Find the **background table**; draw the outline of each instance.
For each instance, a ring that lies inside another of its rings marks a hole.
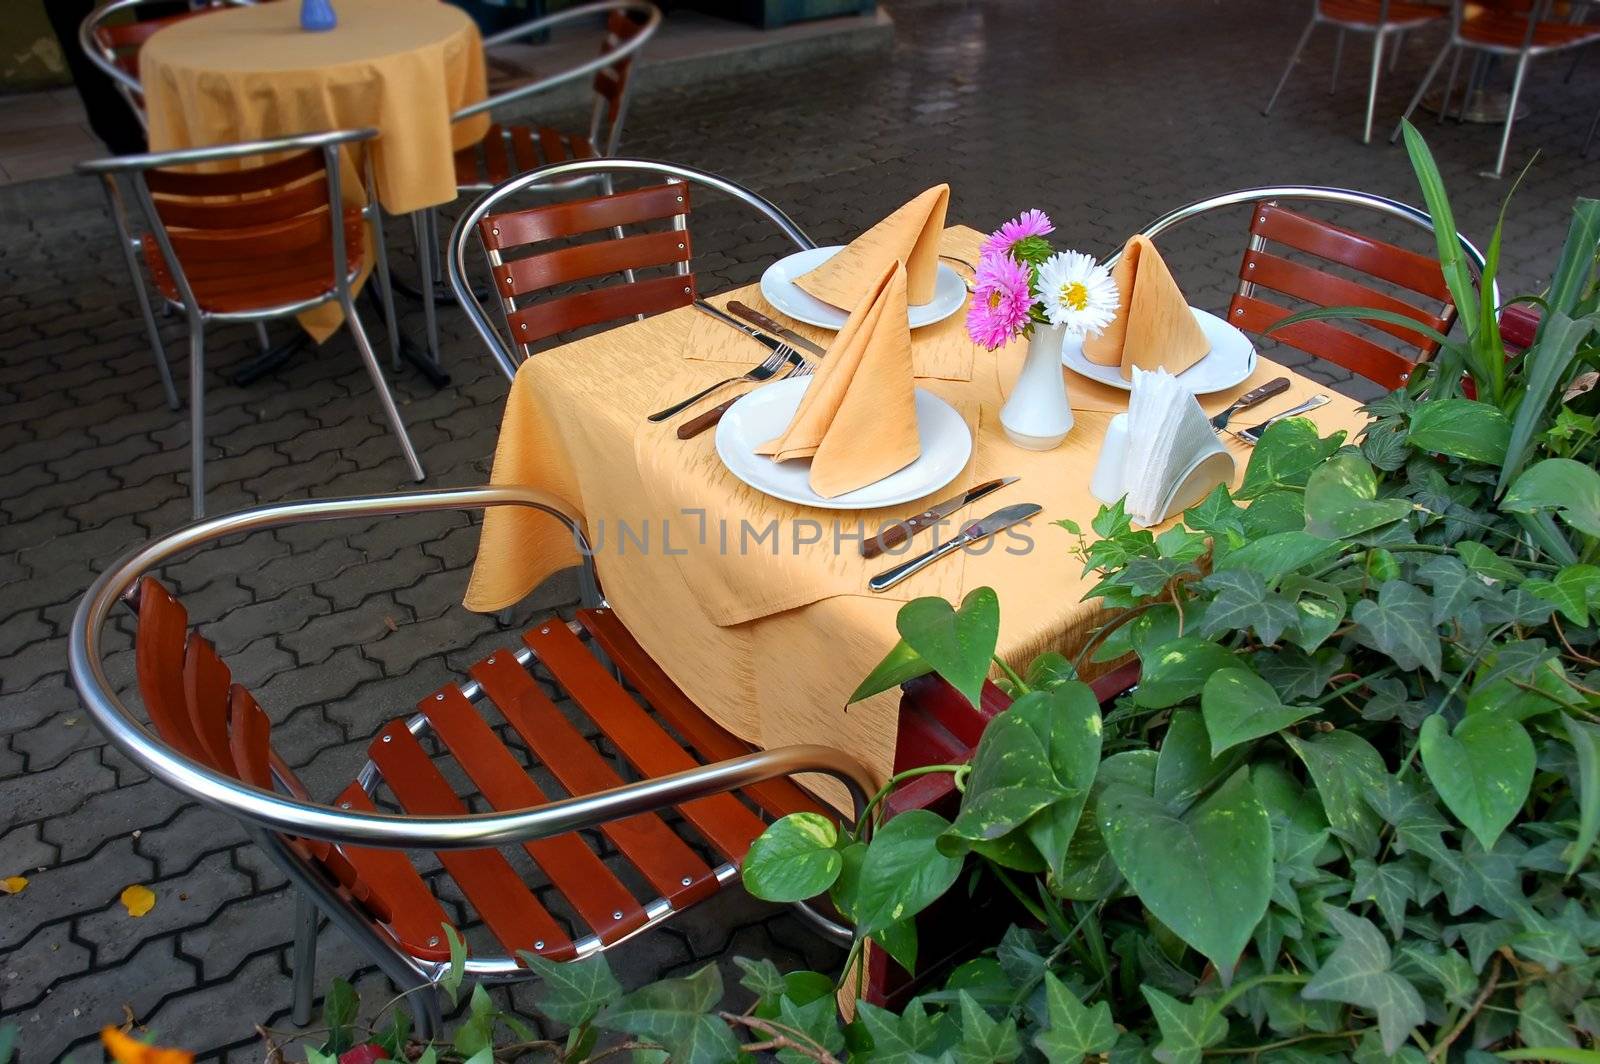
[[[396,215],[450,202],[456,197],[453,152],[482,138],[490,121],[485,114],[452,126],[450,116],[458,109],[486,98],[483,46],[476,26],[460,9],[436,0],[337,0],[338,27],[326,32],[305,32],[298,27],[299,3],[283,0],[183,20],[154,34],[139,54],[152,150],[163,151],[347,128],[376,127],[380,134],[371,151],[377,194],[383,208]],[[340,323],[339,307],[330,303],[301,319],[319,340]],[[363,197],[354,166],[346,165],[345,198],[359,204]]]
[[[974,587],[993,586],[1001,601],[1000,655],[1018,668],[1046,648],[1072,653],[1098,621],[1099,607],[1081,600],[1095,580],[1070,553],[1076,540],[1050,523],[1068,517],[1086,528],[1099,506],[1086,487],[1114,408],[1107,391],[1067,372],[1078,423],[1066,442],[1053,452],[1025,452],[1007,441],[996,416],[1023,357],[1023,343],[977,356],[969,381],[925,378],[918,383],[957,405],[978,409],[973,461],[936,499],[995,476],[1018,475],[1022,480],[955,516],[963,520],[1015,502],[1035,501],[1045,508],[1028,529],[1034,549],[1020,556],[1002,548],[943,560],[886,595],[869,593],[865,578],[895,562],[854,558],[854,544],[775,559],[763,553],[731,558],[711,566],[726,581],[744,580],[745,609],[728,612],[730,587],[709,588],[693,576],[708,569],[699,559],[667,554],[658,533],[645,550],[615,541],[616,523],[666,520],[674,530],[672,549],[694,548],[693,522],[672,511],[709,507],[709,519],[762,526],[773,516],[829,522],[839,514],[780,503],[734,483],[715,455],[712,432],[685,443],[673,435],[679,419],[651,426],[643,419],[663,398],[728,375],[727,362],[686,359],[685,339],[698,333],[698,313],[687,307],[541,353],[523,364],[511,388],[491,478],[495,484],[525,484],[553,492],[585,515],[592,533],[609,524],[595,562],[608,600],[645,649],[705,712],[757,746],[820,741],[848,749],[882,778],[893,765],[898,696],[892,691],[846,708],[847,695],[896,641],[895,614],[905,599],[930,593],[956,600]],[[488,512],[466,607],[491,612],[516,602],[548,575],[576,560],[573,545],[549,519],[505,509]],[[1262,359],[1255,375],[1237,388],[1202,399],[1209,413],[1271,376],[1288,375],[1292,388],[1241,419],[1241,428],[1327,388]],[[1325,433],[1362,424],[1355,401],[1336,395],[1313,418]],[[982,235],[961,226],[946,232],[941,251],[973,259]],[[862,515],[873,525],[914,512],[909,504]],[[1229,438],[1242,475],[1249,448]],[[818,783],[817,792],[836,802],[843,793]],[[933,544],[926,533],[913,542],[917,552]],[[755,285],[737,296],[753,301]],[[751,344],[751,363],[765,350]]]

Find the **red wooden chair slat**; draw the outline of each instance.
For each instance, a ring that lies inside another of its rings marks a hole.
[[[507,812],[542,805],[550,801],[456,686],[439,691],[445,698],[427,697],[417,706],[493,808]],[[593,930],[607,944],[637,929],[647,918],[640,904],[578,836],[568,834],[526,843],[524,848]]]
[[[615,680],[564,624],[549,624],[527,631],[522,638],[568,693],[642,774],[655,778],[695,768],[698,763],[661,728]],[[720,794],[684,803],[679,810],[729,861],[741,861],[752,840],[764,830],[765,824],[732,794]]]
[[[1449,325],[1442,318],[1406,302],[1342,277],[1319,271],[1308,266],[1262,251],[1248,251],[1245,260],[1245,269],[1258,288],[1263,288],[1322,306],[1359,306],[1391,311],[1411,318],[1436,330]],[[1428,342],[1422,334],[1399,325],[1375,320],[1367,324],[1413,344],[1420,345]]]
[[[270,743],[270,718],[245,688],[233,683],[229,693],[230,751],[236,774],[242,781],[264,790],[274,789],[268,752]]]
[[[1392,388],[1402,385],[1415,363],[1368,340],[1323,321],[1305,321],[1271,333],[1274,339],[1331,362]],[[1235,296],[1229,321],[1245,331],[1264,334],[1290,313],[1286,308],[1270,302]]]
[[[556,959],[572,954],[571,939],[537,901],[503,855],[495,850],[440,850],[436,856],[507,951],[534,950]],[[409,812],[426,815],[464,815],[469,811],[402,721],[391,722],[369,746],[369,756],[374,760],[399,803]]]
[[[388,911],[386,922],[392,935],[411,954],[429,960],[448,960],[449,951],[441,930],[443,924],[453,924],[433,892],[403,851],[346,846],[338,850],[365,883],[373,886],[372,893],[385,904]],[[370,798],[357,783],[351,782],[339,796],[337,804],[355,811],[370,813],[377,811]]]
[[[513,296],[536,291],[561,283],[598,277],[631,269],[642,269],[690,261],[688,233],[668,230],[566,247],[513,260],[495,269],[496,279],[502,295]]]
[[[610,609],[580,609],[577,619],[651,706],[707,761],[726,760],[750,753],[752,748],[724,729],[695,706],[636,642]],[[788,778],[767,781],[745,788],[746,792],[775,818],[800,810],[828,814],[823,806]]]
[[[510,134],[511,146],[518,172],[525,172],[539,165],[537,153],[534,146],[532,134],[527,126],[512,126],[507,128]]]
[[[163,196],[155,199],[159,215],[167,225],[180,228],[204,229],[254,226],[285,222],[312,212],[325,211],[328,203],[328,190],[325,182],[319,180],[283,186],[282,190],[273,194],[227,199]]]
[[[479,232],[487,249],[501,251],[543,241],[654,221],[663,221],[688,214],[692,206],[689,186],[680,182],[659,185],[488,216],[479,222]]]
[[[1325,17],[1342,22],[1375,25],[1379,23],[1382,10],[1378,0],[1320,0],[1319,6]],[[1395,0],[1389,4],[1388,19],[1389,24],[1433,21],[1444,17],[1447,12],[1441,7]]]
[[[470,670],[494,704],[532,751],[570,793],[579,796],[622,786],[623,780],[572,726],[528,673],[509,655],[495,655],[495,662],[481,661]],[[605,824],[601,829],[657,890],[677,906],[701,899],[715,890],[715,875],[682,839],[655,814],[641,814]]]
[[[170,168],[147,171],[146,181],[154,196],[218,197],[268,192],[321,174],[325,171],[321,152],[308,150],[298,152],[272,162],[228,171],[204,171]]]
[[[140,693],[151,721],[163,738],[185,756],[211,767],[220,769],[198,737],[190,717],[184,689],[183,669],[188,633],[188,620],[185,608],[154,578],[146,577],[140,583],[139,618],[135,657]]]
[[[485,166],[490,183],[499,184],[508,179],[511,173],[511,167],[504,127],[492,123],[481,144],[483,152]]]
[[[1275,204],[1257,204],[1251,228],[1252,234],[1341,264],[1442,302],[1450,299],[1449,290],[1436,258],[1370,237],[1355,231],[1292,211]]]
[[[696,294],[693,275],[670,275],[610,286],[592,291],[576,293],[545,300],[520,309],[508,315],[515,341],[526,344],[561,333],[640,314],[649,315],[692,305]]]
[[[187,642],[183,672],[184,696],[191,724],[212,765],[220,767],[234,765],[229,735],[231,673],[207,640],[195,633],[191,633]]]

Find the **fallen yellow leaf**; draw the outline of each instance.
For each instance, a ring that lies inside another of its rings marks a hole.
[[[27,885],[29,881],[24,876],[11,876],[0,879],[0,894],[19,894]]]
[[[106,1026],[101,1031],[102,1042],[115,1064],[192,1064],[193,1054],[184,1050],[159,1047],[147,1044],[114,1027]]]
[[[156,895],[145,886],[136,884],[128,887],[121,893],[120,899],[127,909],[130,916],[135,918],[144,916],[153,908],[156,902]]]

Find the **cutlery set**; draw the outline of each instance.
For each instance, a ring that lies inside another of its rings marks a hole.
[[[693,306],[768,347],[768,357],[744,374],[719,381],[678,403],[648,416],[649,422],[665,421],[727,385],[809,376],[826,352],[820,345],[740,301],[730,300],[726,312],[701,298]],[[957,535],[869,579],[868,586],[874,593],[886,591],[945,556],[986,539],[1037,516],[1043,508],[1035,503],[1016,503],[963,526]],[[887,527],[861,545],[861,556],[869,561],[906,542],[926,528],[933,527],[961,509],[1020,479],[1015,476],[986,481]],[[1311,411],[1329,402],[1329,396],[1319,394],[1252,427],[1236,431],[1227,430],[1232,417],[1288,390],[1290,379],[1281,376],[1255,388],[1210,419],[1212,430],[1229,433],[1252,447],[1273,423]],[[719,404],[686,421],[677,430],[678,439],[690,439],[715,425],[742,394]]]

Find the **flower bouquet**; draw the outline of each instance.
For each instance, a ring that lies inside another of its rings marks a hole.
[[[1058,445],[1072,428],[1073,420],[1061,365],[1061,348],[1064,335],[1086,336],[1101,331],[1114,320],[1119,304],[1119,290],[1109,271],[1091,256],[1077,251],[1056,252],[1045,238],[1055,230],[1051,220],[1035,208],[1004,224],[983,243],[976,272],[972,302],[966,321],[969,338],[992,352],[1021,335],[1029,339],[1028,353],[1016,383],[1000,413],[1001,424],[1012,442],[1025,449],[1048,450]]]

